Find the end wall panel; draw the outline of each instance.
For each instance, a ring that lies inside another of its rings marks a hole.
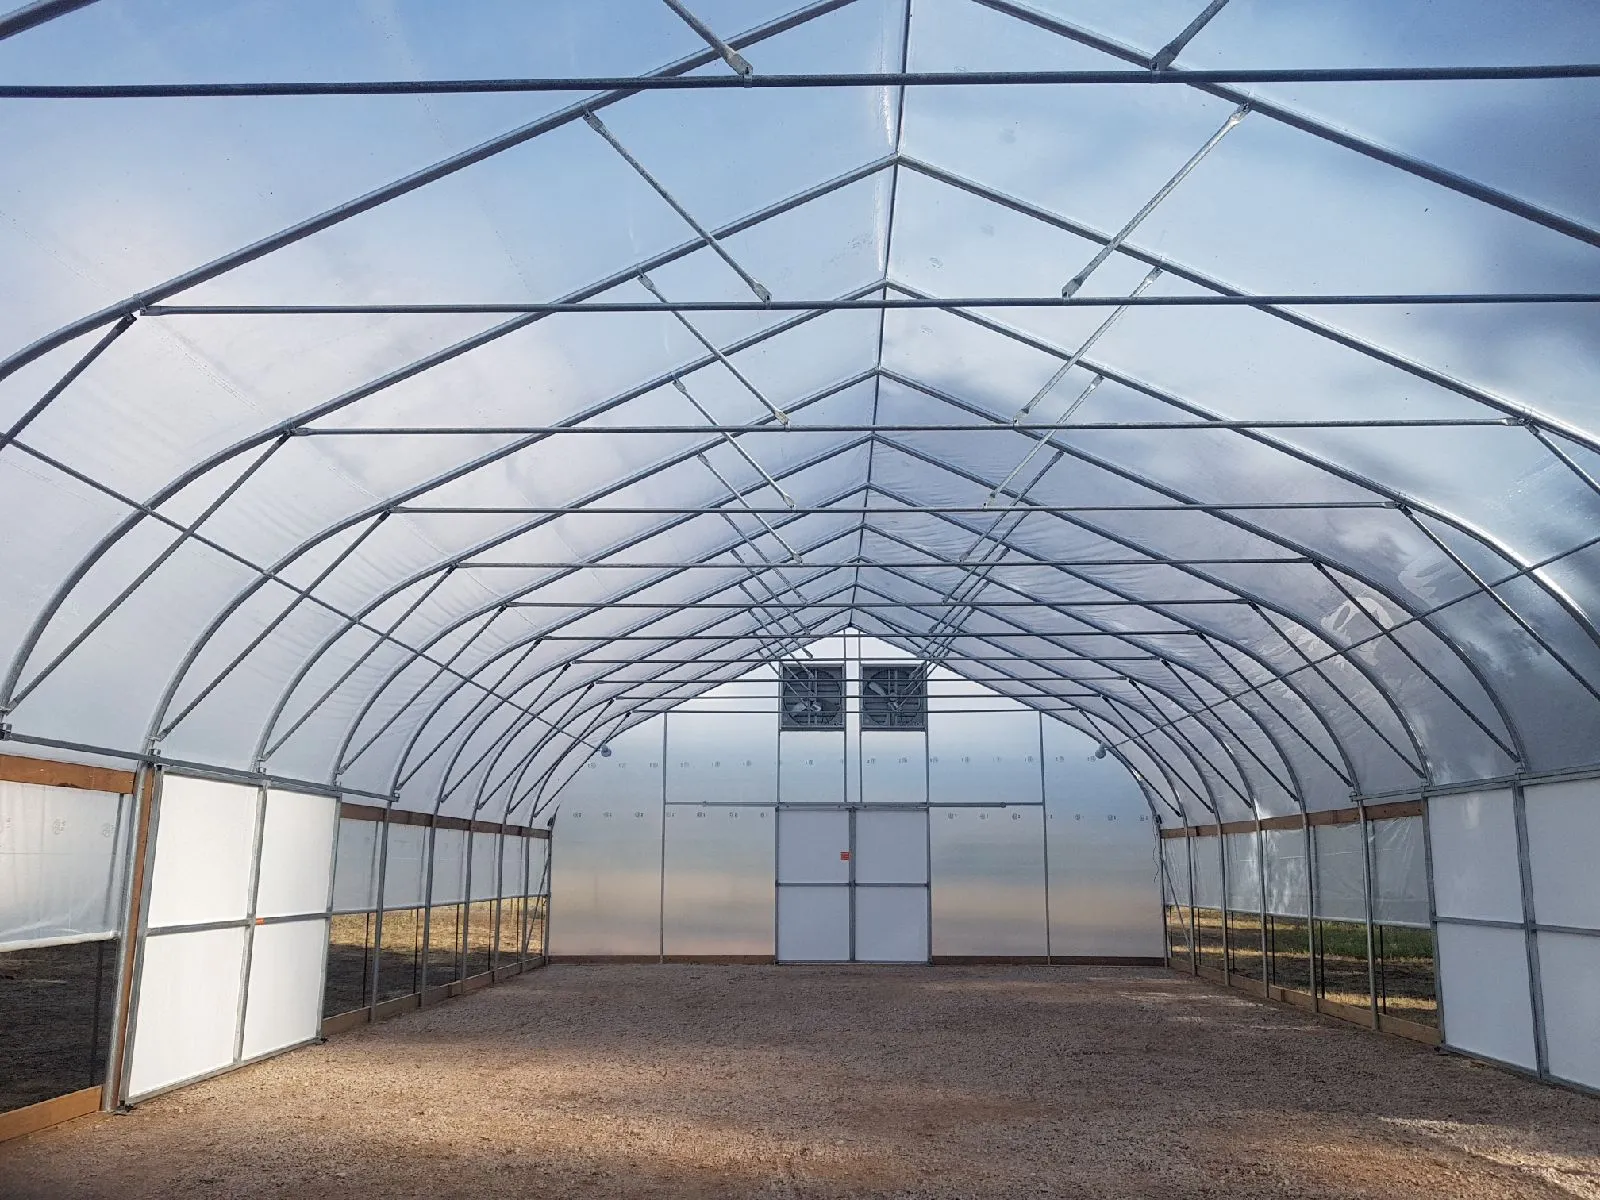
[[[592,756],[562,790],[552,833],[551,953],[557,955],[655,955],[661,948],[661,882],[663,810],[663,721],[656,717],[610,741],[611,757]]]
[[[257,918],[323,913],[327,907],[339,805],[334,798],[269,789],[267,795],[256,909]]]
[[[936,956],[1044,956],[1047,952],[1047,916],[1045,898],[1045,861],[1042,810],[1036,806],[1005,809],[936,809],[929,813],[932,856],[932,953]]]
[[[663,950],[666,955],[774,955],[774,813],[770,808],[669,805],[665,817],[663,908]]]
[[[1095,742],[1059,722],[1043,719],[1046,832],[1049,869],[1050,942],[1052,955],[1159,957],[1164,954],[1164,928],[1158,866],[1158,836],[1146,799],[1136,780],[1114,757],[1094,758]]]
[[[1427,801],[1432,852],[1436,910],[1441,919],[1453,917],[1521,922],[1523,918],[1520,871],[1517,855],[1518,842],[1511,792],[1504,790],[1432,797]]]

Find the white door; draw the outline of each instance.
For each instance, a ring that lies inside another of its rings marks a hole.
[[[840,809],[782,808],[777,813],[777,958],[783,962],[843,962],[851,960],[851,899],[850,812]]]
[[[908,811],[866,809],[854,812],[854,956],[857,961],[894,963],[927,962],[929,957],[928,814],[926,808]]]
[[[783,962],[927,962],[929,957],[928,814],[926,810],[857,810],[792,807],[778,809],[777,890],[777,958]]]

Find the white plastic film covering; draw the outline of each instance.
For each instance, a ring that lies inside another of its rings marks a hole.
[[[1227,880],[1227,906],[1231,911],[1261,913],[1260,845],[1257,833],[1227,833],[1223,838]]]
[[[1368,827],[1372,854],[1373,918],[1378,923],[1425,928],[1429,926],[1428,876],[1422,817],[1418,816],[1372,821]]]
[[[308,1041],[319,1035],[321,1015],[319,1009],[327,949],[328,921],[317,919],[266,924],[254,930],[243,1036],[242,1058],[248,1059]]]
[[[1190,905],[1189,855],[1186,838],[1163,839],[1161,843],[1164,870],[1163,879],[1165,902],[1170,905],[1185,907]]]
[[[433,831],[433,873],[431,883],[430,903],[436,905],[458,903],[466,899],[466,871],[467,831],[453,828],[438,828]]]
[[[0,952],[40,942],[115,936],[119,932],[133,807],[130,797],[91,791],[0,781]]]
[[[246,928],[238,927],[150,936],[144,945],[130,1066],[129,1099],[229,1065],[233,1061]]]
[[[1542,986],[1543,1013],[1550,1072],[1557,1077],[1591,1088],[1600,1088],[1600,966],[1600,937],[1543,931],[1537,935]]]
[[[325,913],[328,909],[330,873],[334,864],[334,845],[338,820],[338,801],[330,797],[275,790],[268,790],[255,911],[258,918]]]
[[[1195,905],[1200,908],[1221,909],[1223,902],[1223,880],[1221,860],[1221,839],[1216,837],[1196,837],[1191,847]]]
[[[1522,889],[1512,795],[1509,789],[1432,797],[1427,800],[1436,908],[1438,918],[1459,917],[1521,922],[1523,918]]]
[[[148,921],[151,928],[243,919],[247,916],[260,793],[257,788],[167,774],[162,780],[156,822],[154,870],[150,882]]]
[[[1307,838],[1304,830],[1290,829],[1263,830],[1268,912],[1279,917],[1305,918],[1309,908],[1309,867],[1307,855]]]
[[[338,823],[334,886],[333,911],[339,913],[371,911],[377,908],[378,856],[384,824],[378,821],[341,818]]]
[[[930,803],[1037,803],[1041,800],[1042,780],[1039,715],[1025,710],[951,713],[934,708],[928,717],[928,791]],[[944,706],[954,706],[956,701],[945,701]]]
[[[1316,879],[1315,898],[1315,916],[1329,920],[1365,922],[1367,914],[1365,872],[1360,824],[1355,823],[1320,825],[1313,828]]]
[[[1524,792],[1529,851],[1536,913],[1541,924],[1600,930],[1600,890],[1596,878],[1596,852],[1600,845],[1600,780],[1585,780],[1527,787]]]
[[[475,901],[492,899],[499,895],[498,868],[500,834],[473,830],[470,835],[470,899]]]
[[[665,831],[662,930],[663,950],[666,955],[772,955],[774,951],[774,813],[771,808],[668,805],[665,814]]]
[[[387,856],[384,868],[382,905],[386,909],[413,908],[425,904],[428,839],[429,829],[419,825],[391,823],[388,827],[387,842]]]
[[[1449,1046],[1532,1070],[1536,1063],[1526,944],[1521,930],[1440,922],[1436,928],[1438,984],[1443,1006],[1445,1036]]]
[[[518,834],[507,834],[501,844],[500,894],[504,897],[524,896],[531,889],[527,878],[529,837]]]

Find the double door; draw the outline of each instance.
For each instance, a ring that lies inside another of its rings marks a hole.
[[[779,807],[777,814],[777,956],[780,962],[843,962],[920,963],[928,961],[930,916],[928,808],[921,806],[826,806],[807,804]]]

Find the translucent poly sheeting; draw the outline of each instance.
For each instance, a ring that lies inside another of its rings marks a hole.
[[[1372,862],[1373,920],[1380,923],[1425,928],[1429,925],[1428,877],[1423,822],[1421,816],[1373,821],[1368,824]]]
[[[1044,830],[1039,808],[1015,809],[948,809],[930,813],[932,900],[932,951],[935,956],[1040,956],[1048,952]]]
[[[1367,920],[1366,871],[1360,824],[1352,823],[1337,825],[1320,825],[1313,828],[1315,872],[1315,915],[1323,919],[1358,922]]]
[[[388,827],[386,860],[383,873],[382,904],[385,909],[410,908],[426,904],[429,830],[422,826],[392,824]]]
[[[1226,905],[1232,911],[1261,913],[1262,908],[1260,843],[1256,833],[1225,834],[1222,840],[1226,869]]]
[[[1166,904],[1186,907],[1191,904],[1187,839],[1163,839],[1161,843],[1163,868],[1163,887]]]
[[[662,945],[666,955],[770,955],[774,953],[774,813],[768,808],[670,805],[665,812]]]
[[[333,913],[372,911],[377,907],[378,861],[382,836],[386,826],[382,822],[339,818],[334,879]]]
[[[1309,911],[1309,872],[1307,834],[1302,830],[1274,830],[1262,832],[1266,884],[1267,912],[1277,916],[1303,919]]]
[[[1191,849],[1194,896],[1194,904],[1199,907],[1218,909],[1224,906],[1221,838],[1209,837],[1193,838]]]
[[[467,898],[466,859],[468,834],[465,830],[446,828],[432,829],[432,869],[430,902],[436,904],[459,903]]]
[[[501,895],[498,864],[500,836],[496,834],[473,831],[470,835],[469,865],[470,871],[470,894],[468,898],[475,901],[493,899]]]
[[[120,928],[132,806],[128,797],[113,794],[0,781],[0,951],[43,941],[115,936]]]

